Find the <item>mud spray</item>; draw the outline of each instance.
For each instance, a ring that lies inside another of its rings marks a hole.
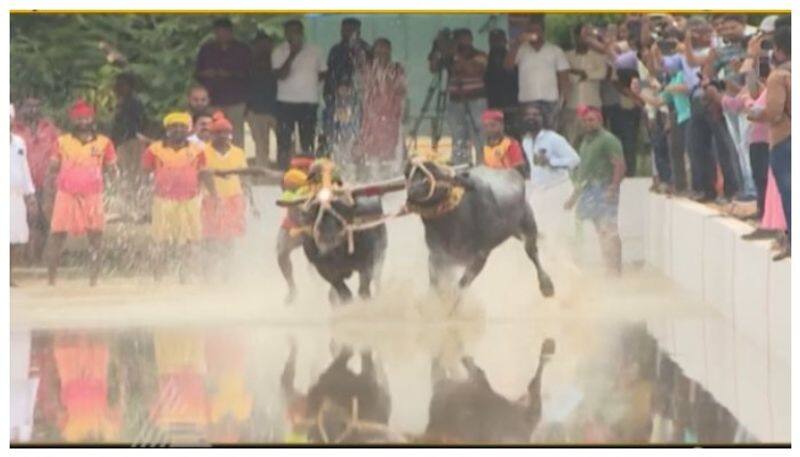
[[[276,262],[275,243],[283,211],[273,206],[278,190],[258,186],[254,191],[260,217],[249,216],[247,236],[237,243],[232,261],[227,267],[227,280],[217,276],[208,281],[196,277],[190,285],[180,285],[170,276],[157,285],[149,275],[102,278],[98,287],[89,289],[85,278],[64,278],[54,289],[46,286],[44,280],[28,279],[23,287],[12,291],[12,329],[78,329],[116,333],[132,330],[144,332],[187,331],[199,335],[223,331],[243,337],[248,369],[247,379],[262,421],[281,421],[279,380],[293,340],[297,346],[297,388],[305,392],[332,359],[332,352],[342,345],[373,350],[385,370],[393,405],[389,426],[404,433],[419,434],[425,429],[431,392],[430,369],[432,357],[440,357],[452,372],[463,375],[459,359],[468,354],[484,369],[494,390],[512,400],[522,395],[535,370],[541,341],[551,336],[558,348],[546,370],[543,382],[543,424],[568,422],[579,416],[581,408],[609,409],[597,400],[608,396],[620,369],[614,360],[621,326],[663,316],[697,316],[697,307],[675,292],[665,280],[642,269],[628,268],[621,280],[605,277],[590,227],[584,227],[583,245],[577,246],[574,238],[543,233],[540,245],[543,263],[555,283],[556,297],[544,300],[539,293],[534,269],[519,240],[511,239],[493,252],[483,272],[471,286],[454,316],[447,316],[453,302],[429,292],[427,258],[422,225],[416,216],[402,217],[388,223],[389,244],[381,286],[372,300],[333,309],[328,302],[328,285],[313,271],[300,248],[291,255],[298,289],[297,301],[289,307],[283,301],[287,289]],[[383,204],[388,213],[400,207],[404,194],[389,195]],[[280,439],[279,433],[257,435],[264,440]],[[356,371],[360,370],[358,356],[350,361]],[[351,289],[357,284],[355,277],[350,280]],[[563,206],[563,201],[553,201],[552,205]]]

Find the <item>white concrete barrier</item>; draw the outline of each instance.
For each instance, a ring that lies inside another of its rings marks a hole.
[[[791,261],[773,262],[768,242],[743,241],[740,236],[752,230],[746,223],[724,216],[709,207],[679,198],[670,198],[648,192],[649,178],[625,180],[622,190],[620,212],[620,230],[625,261],[641,261],[674,281],[679,288],[705,306],[698,305],[697,315],[677,317],[647,324],[662,348],[681,365],[687,376],[701,384],[753,434],[762,442],[790,442],[790,325]]]

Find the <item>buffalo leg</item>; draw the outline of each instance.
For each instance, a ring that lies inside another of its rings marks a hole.
[[[429,275],[431,288],[432,287],[437,290],[441,290],[443,276],[444,276],[446,267],[444,259],[440,254],[430,253],[429,256]]]
[[[343,345],[340,349],[334,361],[331,366],[326,372],[337,371],[337,370],[342,371],[347,370],[347,364],[353,354],[353,351],[351,347],[347,345]]]
[[[373,265],[372,278],[375,284],[375,289],[377,293],[380,289],[381,285],[382,274],[385,257],[385,253],[381,251],[378,255]]]
[[[547,338],[543,343],[541,348],[538,366],[533,378],[528,386],[529,404],[530,410],[537,423],[541,416],[541,383],[542,373],[544,366],[550,359],[555,352],[555,343],[553,339]]]
[[[554,293],[554,287],[551,279],[542,266],[538,255],[537,234],[538,231],[532,210],[526,204],[526,213],[523,219],[522,228],[522,234],[524,241],[525,251],[536,267],[540,291],[544,297],[551,297]]]
[[[363,299],[368,299],[371,297],[370,286],[372,279],[372,270],[369,268],[365,268],[359,272],[359,288],[358,292],[360,297]]]
[[[337,281],[332,282],[332,286],[339,304],[345,304],[352,300],[352,293],[342,278]]]
[[[475,382],[479,384],[483,387],[490,389],[489,383],[484,371],[474,363],[474,359],[470,356],[462,357],[462,364],[466,370],[471,381]]]
[[[480,273],[484,267],[488,258],[488,253],[478,253],[478,254],[469,265],[467,265],[466,269],[459,282],[459,287],[463,289],[469,286]]]
[[[434,390],[436,386],[439,382],[447,379],[447,373],[441,362],[440,357],[434,357],[431,363],[431,385]]]
[[[285,396],[289,398],[293,397],[296,393],[294,385],[295,374],[296,356],[297,351],[296,342],[292,339],[290,342],[290,352],[282,373],[281,380],[281,386]]]
[[[376,371],[374,361],[372,356],[372,352],[368,350],[361,351],[361,375],[371,380],[377,380]]]

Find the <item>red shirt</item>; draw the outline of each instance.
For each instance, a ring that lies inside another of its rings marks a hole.
[[[23,138],[26,146],[28,163],[35,188],[38,190],[43,187],[48,167],[51,157],[57,154],[59,131],[55,125],[50,121],[46,119],[40,119],[37,123],[35,131],[26,124],[16,121],[12,123],[11,131]]]
[[[116,163],[116,155],[113,143],[107,136],[97,134],[92,140],[84,143],[72,134],[64,134],[58,138],[56,155],[52,156],[52,161],[61,162],[57,179],[57,190],[76,195],[89,195],[103,192],[103,181],[102,170],[104,166]]]
[[[504,137],[500,143],[494,146],[484,144],[484,165],[491,168],[514,168],[524,164],[524,157],[519,142],[511,137]]]
[[[187,200],[199,195],[199,181],[198,172],[204,168],[206,163],[203,146],[190,143],[178,150],[165,146],[162,140],[149,145],[142,158],[142,165],[145,170],[153,171],[155,176],[155,193],[157,197],[174,200]]]

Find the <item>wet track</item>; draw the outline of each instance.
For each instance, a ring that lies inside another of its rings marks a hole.
[[[501,424],[492,443],[739,443],[757,441],[739,421],[681,369],[647,332],[647,322],[716,320],[715,311],[684,296],[666,279],[646,269],[628,265],[622,280],[604,277],[588,236],[586,250],[549,245],[546,233],[541,245],[543,260],[555,283],[557,297],[544,300],[538,291],[534,269],[517,240],[509,240],[494,253],[453,316],[447,316],[452,304],[428,292],[427,256],[421,223],[413,216],[389,222],[389,245],[381,289],[372,300],[332,309],[327,300],[328,289],[298,250],[292,256],[299,294],[294,306],[283,304],[286,288],[275,261],[274,246],[281,214],[271,204],[276,191],[260,188],[256,196],[262,217],[252,219],[227,278],[181,285],[172,277],[157,285],[148,277],[107,277],[93,290],[83,278],[67,278],[54,288],[45,287],[42,279],[29,278],[12,295],[12,416],[22,425],[16,443],[100,442],[145,445],[233,443],[294,443],[306,441],[308,427],[325,428],[321,442],[378,441],[422,443],[477,443],[487,438],[474,430],[487,423]],[[367,373],[364,360],[374,361],[374,384],[390,401],[388,420],[370,419],[370,404],[364,399],[357,414],[328,421],[325,415],[312,415],[305,396],[338,354],[351,349],[354,354],[346,364],[353,374]],[[449,401],[446,430],[430,434],[435,381],[443,376],[456,381],[469,379],[465,356],[472,359],[489,381],[472,396]],[[525,395],[539,362],[540,346],[550,337],[556,348],[541,372],[539,419],[529,423],[519,418],[532,411],[530,393],[515,408],[519,415],[474,406],[476,396],[494,397],[491,391],[513,403]],[[294,393],[287,393],[283,382],[294,347]],[[342,425],[370,428],[370,434],[344,433]],[[399,195],[386,199],[387,212],[399,206]],[[509,431],[530,429],[527,441]]]

